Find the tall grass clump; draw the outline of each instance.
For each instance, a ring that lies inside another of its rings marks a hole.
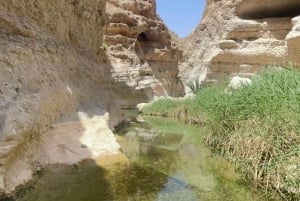
[[[197,91],[196,96],[194,99],[187,99],[184,103],[187,109],[188,115],[193,117],[210,119],[213,116],[217,116],[215,113],[215,108],[218,104],[218,99],[219,101],[220,97],[224,95],[224,90],[227,86],[227,82],[225,81],[219,83],[215,85],[203,87],[199,90]]]
[[[172,99],[164,98],[153,102],[153,103],[150,104],[150,106],[146,107],[143,109],[143,113],[146,114],[162,116],[171,116],[175,114],[174,111],[181,105],[181,101],[177,101]]]
[[[209,120],[209,125],[211,128],[211,133],[208,139],[208,144],[224,155],[238,164],[241,170],[245,172],[247,176],[258,184],[268,189],[272,188],[277,190],[284,197],[292,200],[300,198],[300,165],[299,161],[300,157],[300,78],[300,72],[294,69],[267,68],[258,76],[253,79],[252,85],[245,85],[241,89],[233,91],[229,94],[220,94],[213,99],[213,103],[206,103]]]
[[[225,82],[208,87],[201,88],[197,93],[195,98],[175,103],[171,101],[166,103],[160,104],[160,108],[156,105],[157,113],[160,109],[166,113],[169,111],[175,112],[180,108],[184,108],[187,117],[192,118],[205,119],[207,129],[209,133],[207,140],[208,145],[228,159],[236,163],[239,170],[245,174],[247,178],[266,189],[266,192],[271,192],[275,189],[281,196],[287,200],[300,200],[300,71],[299,71],[290,66],[286,68],[274,67],[267,67],[258,75],[252,78],[252,85],[245,85],[236,90],[227,88],[227,83]],[[147,110],[151,110],[154,108],[150,106]]]

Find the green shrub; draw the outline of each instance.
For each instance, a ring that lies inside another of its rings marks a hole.
[[[100,47],[101,50],[106,51],[108,49],[108,45],[106,43],[102,43]]]
[[[176,109],[181,103],[182,102],[172,100],[170,99],[161,99],[156,101],[149,106],[144,108],[143,111],[143,113],[149,114],[153,114],[157,113],[157,114],[159,113],[163,115],[169,113],[170,113]]]

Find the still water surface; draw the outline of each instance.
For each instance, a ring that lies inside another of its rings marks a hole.
[[[249,188],[241,177],[234,172],[234,167],[222,159],[212,155],[203,141],[205,136],[199,127],[185,125],[172,120],[153,118],[146,118],[146,123],[132,123],[118,131],[118,139],[124,152],[130,160],[130,162],[118,163],[108,168],[103,168],[96,165],[94,161],[84,161],[78,165],[68,166],[50,166],[44,169],[35,186],[17,199],[21,201],[264,201],[271,200],[263,196],[263,193]]]

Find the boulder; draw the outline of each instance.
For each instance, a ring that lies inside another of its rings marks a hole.
[[[230,82],[228,86],[231,89],[238,89],[242,87],[247,85],[251,85],[252,84],[252,80],[248,78],[244,78],[237,76],[233,77],[230,81]]]

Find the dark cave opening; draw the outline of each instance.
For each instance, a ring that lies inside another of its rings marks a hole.
[[[143,32],[139,34],[137,38],[139,42],[143,42],[144,43],[148,41],[148,39],[147,35]]]

